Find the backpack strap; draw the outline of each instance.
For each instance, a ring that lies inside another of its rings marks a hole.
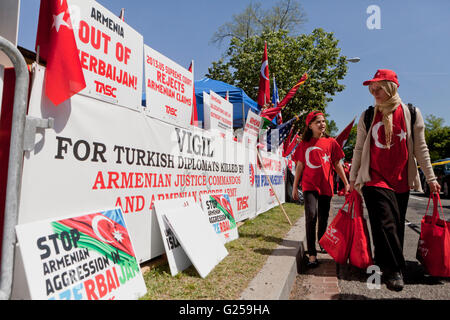
[[[409,109],[411,117],[411,127],[410,125],[411,136],[414,142],[414,126],[416,119],[416,107],[415,107],[410,103],[407,104],[407,105]]]
[[[373,119],[374,113],[374,108],[373,106],[369,106],[366,110],[365,113],[364,118],[364,122],[366,129],[367,134],[368,132]]]

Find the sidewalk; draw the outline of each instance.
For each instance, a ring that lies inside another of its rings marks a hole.
[[[372,300],[394,299],[399,300],[415,300],[419,299],[432,300],[450,300],[450,279],[432,277],[426,274],[423,267],[415,258],[420,228],[420,221],[425,211],[427,200],[417,201],[418,197],[414,194],[410,197],[410,201],[406,217],[404,253],[406,264],[406,268],[404,276],[405,287],[402,291],[397,292],[387,289],[385,284],[381,282],[379,286],[375,288],[368,286],[368,278],[375,273],[370,273],[347,264],[339,265],[326,253],[318,253],[319,265],[316,269],[305,269],[306,259],[300,259],[304,254],[306,244],[305,223],[304,216],[294,225],[283,242],[272,254],[260,272],[241,295],[241,299],[253,300]],[[330,213],[329,224],[344,203],[344,197],[333,197]],[[367,215],[367,211],[364,207],[364,215],[370,231],[370,222]],[[372,243],[372,252],[374,248]]]

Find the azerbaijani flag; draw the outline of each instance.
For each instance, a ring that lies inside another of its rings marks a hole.
[[[221,194],[217,195],[210,195],[211,199],[216,201],[217,205],[217,208],[224,213],[227,218],[230,222],[230,227],[232,230],[235,226],[236,228],[236,223],[233,212],[229,196],[226,194]]]
[[[55,232],[60,233],[64,231],[68,232],[72,229],[77,229],[81,235],[77,246],[96,251],[110,259],[112,257],[111,253],[118,254],[121,260],[133,263],[137,263],[128,232],[120,209],[105,211],[57,221],[52,223]]]

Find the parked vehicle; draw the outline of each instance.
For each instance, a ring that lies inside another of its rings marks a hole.
[[[441,185],[441,191],[444,195],[444,198],[450,198],[449,190],[450,182],[450,158],[447,158],[436,161],[432,163],[433,170],[437,178],[437,182]],[[429,195],[429,187],[427,183],[424,175],[421,169],[419,167],[419,172],[422,185],[422,189],[427,196]]]

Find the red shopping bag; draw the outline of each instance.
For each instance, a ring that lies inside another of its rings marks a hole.
[[[352,209],[354,201],[354,196],[350,193],[346,198],[346,200],[343,206],[339,211],[328,227],[326,231],[319,241],[319,243],[324,250],[339,264],[344,264],[348,261],[349,252],[352,240],[353,229],[352,216]],[[348,204],[348,211],[344,211],[344,207]]]
[[[352,265],[361,269],[365,269],[372,265],[373,265],[372,254],[368,229],[367,222],[363,216],[362,196],[356,191],[352,191],[356,193],[354,195],[353,218],[353,234],[352,243],[349,256],[349,263]]]
[[[421,232],[417,249],[416,258],[421,262],[428,273],[433,276],[440,277],[450,277],[450,224],[445,220],[440,199],[438,194],[430,194],[426,213],[421,222]],[[431,198],[433,198],[433,216],[428,216],[427,214]],[[438,201],[440,205],[442,214],[442,220],[439,216]]]

